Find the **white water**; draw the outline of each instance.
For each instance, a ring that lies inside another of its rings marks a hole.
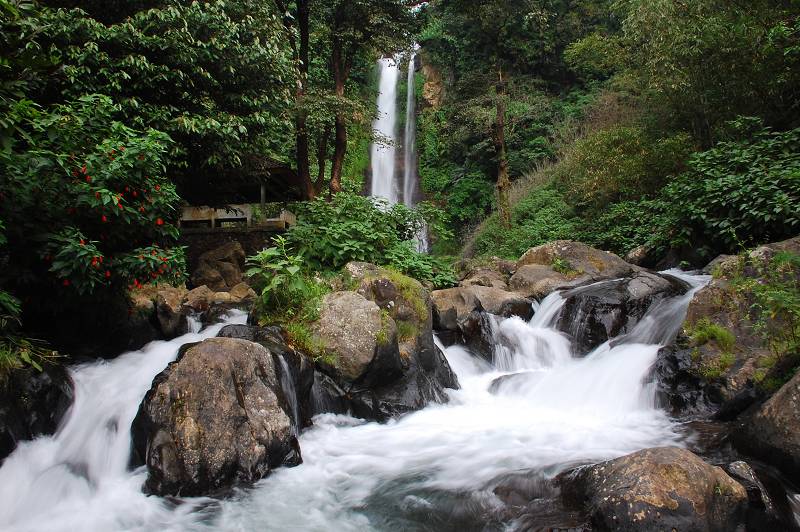
[[[397,58],[382,58],[378,61],[379,69],[379,93],[377,101],[378,118],[374,121],[373,128],[381,138],[372,144],[371,151],[372,173],[371,196],[386,199],[390,205],[398,203],[398,192],[395,177],[397,102],[396,102],[399,67]]]
[[[417,170],[415,148],[416,150],[416,106],[415,83],[415,65],[416,53],[412,53],[409,59],[407,77],[406,114],[404,137],[404,146],[403,150],[404,156],[403,201],[406,206],[411,207],[415,206],[415,198],[417,186]]]
[[[529,324],[515,317],[498,323],[494,334],[498,347],[494,366],[455,345],[445,352],[462,385],[447,405],[432,405],[419,412],[382,425],[334,415],[316,416],[314,426],[299,437],[304,463],[296,468],[282,469],[233,498],[217,502],[198,498],[174,507],[159,498],[141,495],[144,471],[125,471],[129,440],[126,430],[153,376],[173,358],[179,344],[213,334],[219,327],[167,343],[159,343],[111,362],[76,368],[77,402],[58,435],[21,445],[0,469],[0,528],[18,530],[212,530],[235,531],[266,530],[433,530],[435,519],[446,519],[454,500],[466,500],[468,508],[497,509],[502,503],[492,494],[493,480],[504,474],[534,469],[549,477],[575,464],[605,460],[648,447],[682,444],[683,438],[675,424],[655,405],[654,389],[647,378],[660,344],[669,341],[683,318],[691,293],[660,305],[628,335],[606,344],[581,359],[570,356],[570,341],[552,328],[564,302],[557,293],[544,300]],[[697,289],[709,279],[679,274]],[[640,343],[647,334],[658,337],[652,344]],[[490,392],[493,380],[506,376],[504,380]],[[112,418],[119,431],[109,429]]]

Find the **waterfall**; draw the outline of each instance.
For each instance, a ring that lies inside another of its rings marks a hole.
[[[403,200],[406,206],[411,207],[415,206],[415,195],[417,186],[416,147],[416,105],[415,82],[415,65],[416,53],[412,53],[409,60],[407,78],[406,116],[403,153],[404,157]]]
[[[399,72],[398,57],[382,58],[378,61],[379,69],[379,93],[377,101],[378,116],[372,125],[379,138],[371,145],[372,177],[371,196],[385,199],[391,204],[398,203],[398,192],[395,177],[397,103],[396,101]]]

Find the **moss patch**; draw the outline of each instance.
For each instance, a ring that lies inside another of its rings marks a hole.
[[[415,324],[407,321],[402,320],[398,320],[396,323],[398,332],[398,336],[399,340],[404,342],[412,340],[416,338],[419,334],[419,330]]]
[[[688,332],[689,336],[698,347],[714,341],[723,353],[730,353],[734,347],[736,339],[735,335],[730,331],[721,325],[714,323],[709,318],[701,318]]]

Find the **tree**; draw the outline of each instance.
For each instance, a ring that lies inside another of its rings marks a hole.
[[[287,150],[286,131],[293,68],[280,17],[271,3],[254,0],[232,0],[224,2],[192,2],[181,0],[163,0],[131,3],[122,1],[73,3],[60,0],[45,0],[40,22],[41,31],[36,41],[62,66],[57,75],[48,77],[46,89],[39,98],[43,101],[68,100],[95,93],[109,95],[120,107],[120,116],[129,125],[138,129],[153,128],[167,133],[174,141],[168,156],[169,173],[185,196],[206,195],[212,187],[224,185],[218,177],[222,170],[239,166],[243,155],[254,153],[280,159]]]

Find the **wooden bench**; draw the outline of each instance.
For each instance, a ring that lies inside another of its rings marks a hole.
[[[286,209],[282,209],[278,218],[271,218],[254,221],[254,208],[248,204],[240,204],[238,205],[230,205],[225,208],[214,208],[206,206],[188,206],[183,208],[179,226],[183,229],[203,229],[207,230],[226,229],[225,225],[234,224],[243,224],[247,228],[267,228],[278,231],[284,231],[296,223],[296,216]]]

